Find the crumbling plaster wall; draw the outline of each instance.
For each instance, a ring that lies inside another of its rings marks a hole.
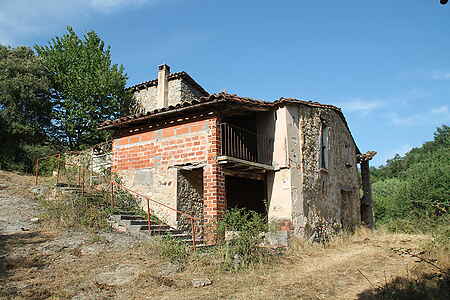
[[[276,222],[291,221],[292,211],[292,191],[291,184],[292,180],[291,171],[289,168],[288,151],[289,147],[288,142],[288,128],[287,124],[291,122],[289,113],[286,107],[282,107],[273,112],[261,113],[257,115],[258,130],[258,134],[274,137],[272,165],[275,170],[267,173],[267,189],[269,204],[269,208],[268,217],[271,222]]]
[[[359,205],[359,182],[356,164],[355,146],[351,136],[343,121],[336,111],[320,108],[314,108],[304,105],[290,104],[279,108],[275,112],[258,114],[258,133],[270,135],[275,137],[273,160],[274,171],[267,174],[267,181],[269,204],[269,220],[281,223],[296,234],[302,236],[311,236],[322,230],[321,234],[328,234],[340,230],[342,214],[342,202],[341,191],[351,192],[351,212],[346,214],[351,216],[350,224],[360,224]],[[329,165],[327,170],[320,170],[320,137],[322,123],[330,128],[329,147]]]
[[[350,203],[351,212],[346,215],[351,215],[351,220],[346,221],[355,225],[360,224],[359,193],[359,182],[356,161],[356,149],[351,136],[343,121],[335,111],[328,109],[310,107],[301,105],[291,110],[293,115],[298,114],[300,155],[302,159],[299,168],[302,174],[301,188],[302,192],[302,201],[298,201],[298,205],[294,204],[293,219],[294,231],[299,234],[321,238],[341,229],[341,219],[344,215],[342,211],[342,201],[341,191],[351,192]],[[329,128],[328,153],[328,160],[329,164],[326,170],[320,168],[320,137],[323,124]]]

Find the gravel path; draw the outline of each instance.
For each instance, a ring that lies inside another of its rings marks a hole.
[[[39,213],[38,205],[31,191],[32,187],[27,182],[21,183],[16,182],[19,176],[12,174],[6,175],[4,171],[0,175],[0,234],[9,234],[33,230],[36,226],[36,220],[34,219]]]

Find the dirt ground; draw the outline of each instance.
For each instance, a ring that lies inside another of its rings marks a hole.
[[[153,241],[137,241],[124,234],[114,233],[95,233],[54,230],[30,220],[40,214],[34,195],[30,191],[34,188],[32,178],[0,171],[0,299],[297,299],[385,299],[378,294],[379,288],[398,278],[412,280],[417,272],[433,272],[433,267],[418,261],[414,254],[421,255],[422,245],[429,240],[429,236],[362,232],[354,236],[338,239],[326,247],[293,240],[292,246],[285,254],[270,264],[256,266],[249,270],[236,273],[221,271],[208,253],[197,253],[184,268],[173,268],[170,263],[161,259]],[[202,287],[193,287],[193,279],[208,279],[212,284]]]

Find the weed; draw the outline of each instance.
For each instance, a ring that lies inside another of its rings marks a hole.
[[[95,231],[105,231],[109,230],[110,226],[108,222],[108,216],[116,212],[125,210],[138,212],[143,211],[138,207],[137,200],[125,193],[118,193],[115,208],[111,207],[110,196],[107,191],[100,192],[96,192],[80,194],[76,192],[66,192],[56,196],[54,199],[46,198],[40,198],[40,203],[44,210],[43,218],[58,227],[68,228],[77,227],[86,228]]]
[[[164,258],[169,259],[169,261],[173,263],[184,264],[189,256],[189,250],[187,246],[181,241],[175,239],[169,236],[166,236],[161,239],[160,246],[160,256]]]
[[[267,223],[261,215],[255,212],[244,209],[232,209],[227,212],[219,223],[218,230],[223,235],[226,231],[231,231],[235,233],[231,239],[220,246],[217,251],[222,257],[222,265],[225,270],[234,271],[245,269],[251,265],[269,260],[270,254],[267,250],[258,246],[260,243],[263,235],[268,229]]]

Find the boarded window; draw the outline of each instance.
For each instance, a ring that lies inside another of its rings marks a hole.
[[[329,152],[329,127],[328,127],[324,124],[323,123],[321,128],[320,143],[320,168],[327,169],[328,169],[328,165],[329,159],[328,160]]]

